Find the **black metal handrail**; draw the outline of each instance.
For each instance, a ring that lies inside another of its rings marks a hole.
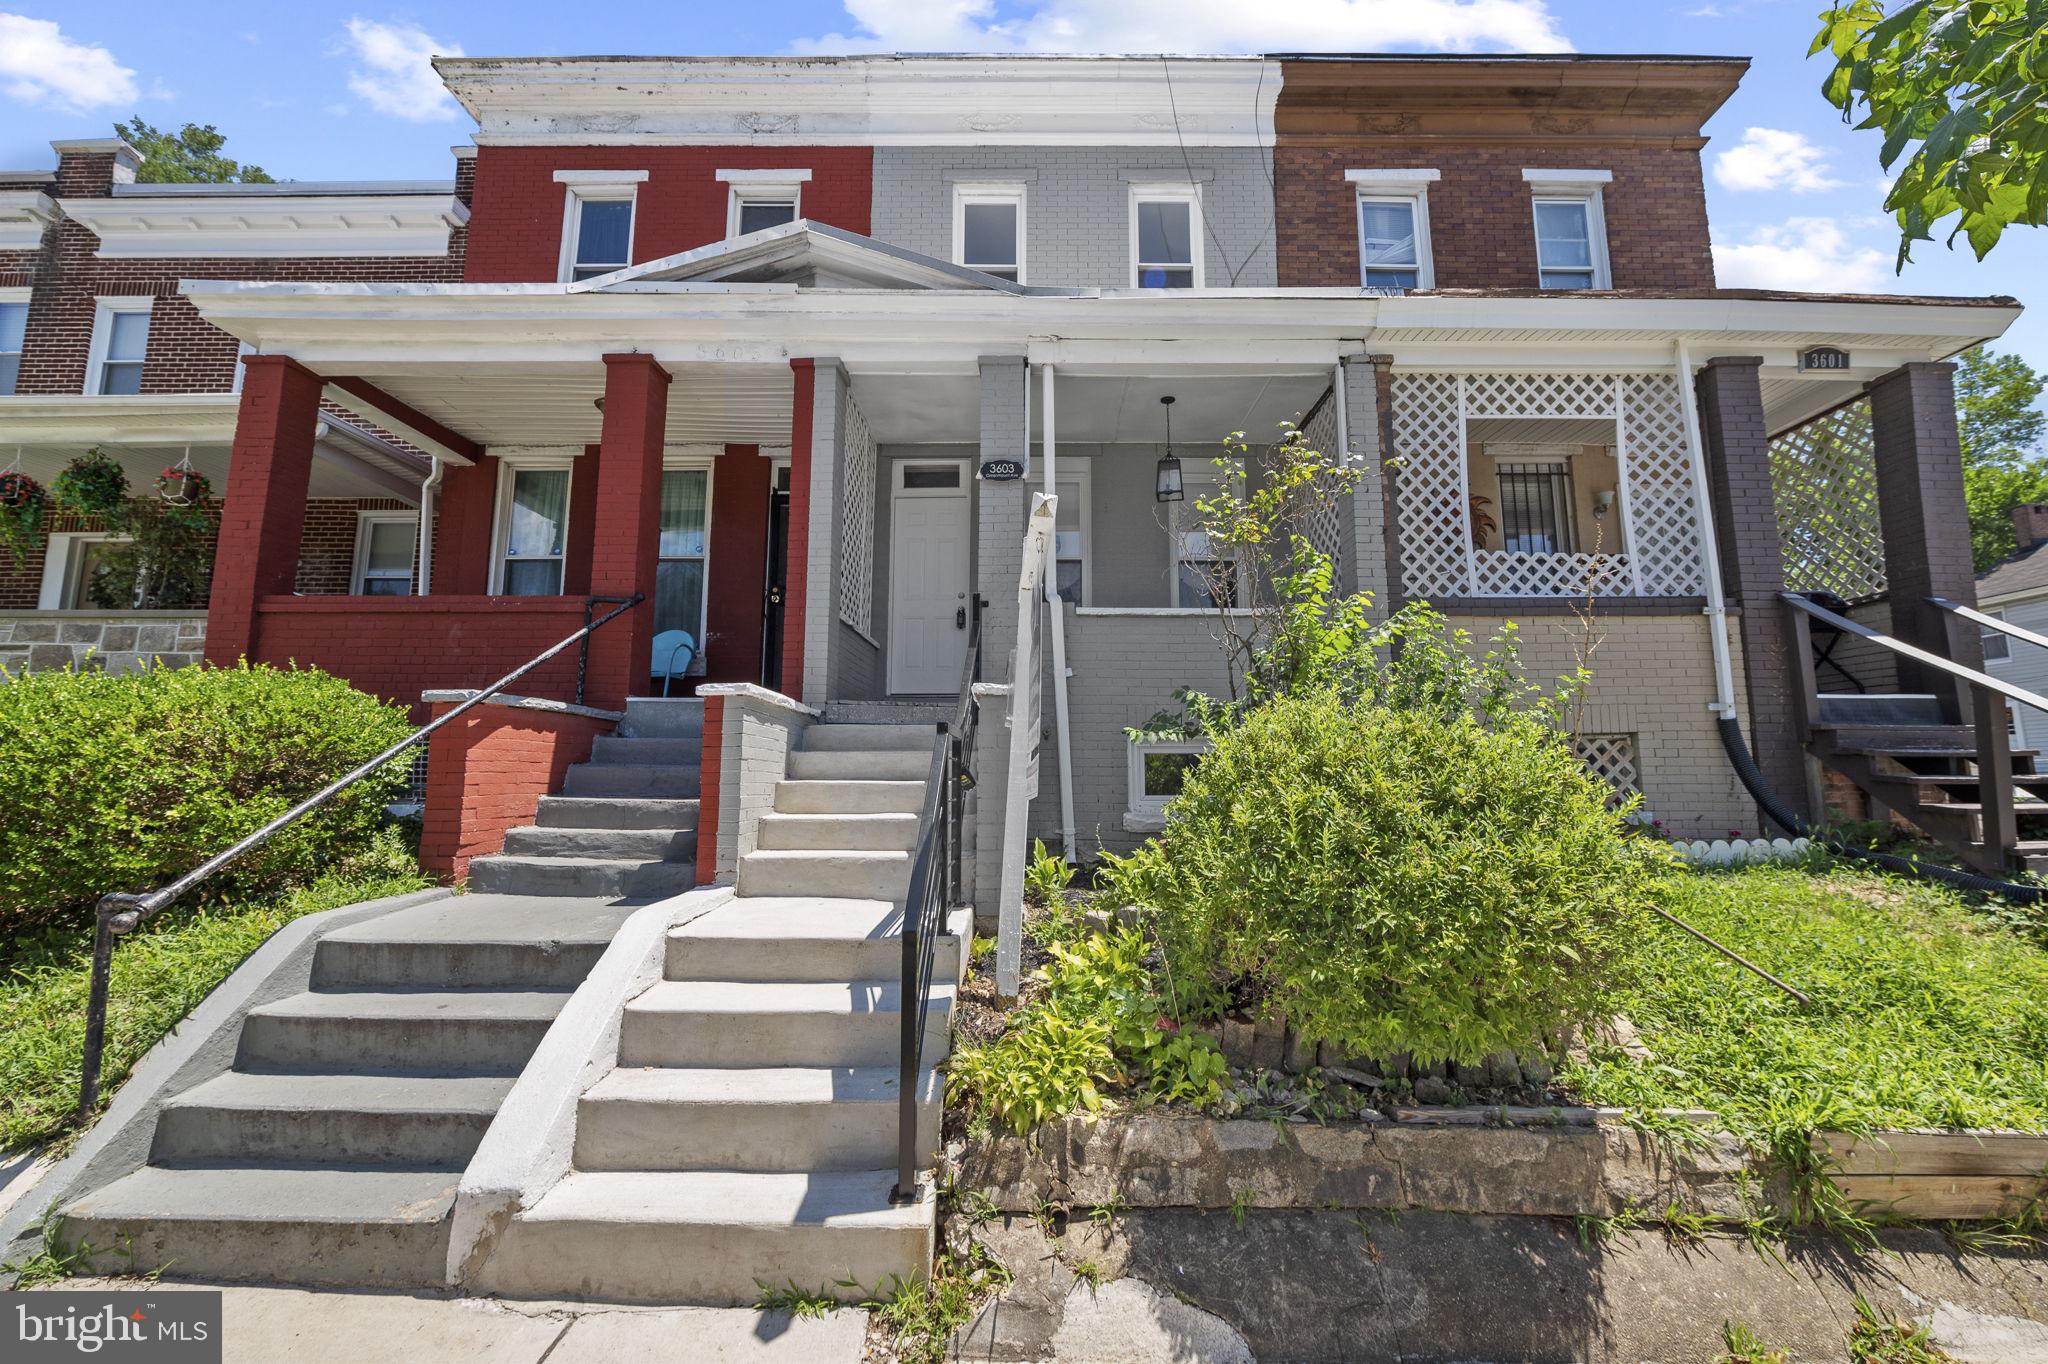
[[[328,804],[336,795],[420,744],[439,729],[570,647],[587,640],[596,630],[645,601],[645,594],[637,593],[628,598],[598,597],[586,603],[584,626],[420,728],[166,886],[149,893],[112,892],[101,896],[96,905],[96,927],[77,1118],[87,1120],[98,1101],[112,956],[117,939],[127,935],[242,856],[264,844],[304,816]],[[593,621],[590,617],[593,604],[616,601],[614,609]],[[579,662],[576,695],[578,704],[582,703],[585,651]]]
[[[926,1016],[929,1010],[936,941],[944,933],[947,911],[962,902],[963,797],[976,785],[971,762],[980,709],[972,689],[980,674],[983,600],[976,594],[972,603],[970,633],[953,716],[937,725],[902,920],[902,974],[900,991],[899,1150],[897,1180],[891,1196],[895,1203],[912,1203],[918,1199],[918,1108]]]

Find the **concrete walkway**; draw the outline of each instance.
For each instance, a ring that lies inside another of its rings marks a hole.
[[[225,1364],[296,1364],[300,1361],[387,1359],[430,1360],[437,1364],[669,1364],[682,1358],[700,1364],[855,1364],[862,1356],[867,1313],[850,1309],[812,1320],[744,1309],[631,1307],[566,1301],[523,1301],[222,1284]],[[167,1294],[216,1286],[182,1282],[153,1286],[124,1279],[78,1279],[45,1287],[85,1291],[148,1291]]]

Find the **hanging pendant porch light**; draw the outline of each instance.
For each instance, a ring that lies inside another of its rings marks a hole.
[[[1158,502],[1177,502],[1184,499],[1183,479],[1181,463],[1173,451],[1171,436],[1171,407],[1175,400],[1174,396],[1164,396],[1160,398],[1165,420],[1166,451],[1158,461],[1155,473],[1155,497]]]

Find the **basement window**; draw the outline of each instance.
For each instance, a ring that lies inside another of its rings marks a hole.
[[[1209,746],[1203,739],[1134,742],[1128,744],[1126,828],[1135,831],[1155,830],[1164,826],[1165,806],[1181,793],[1186,775],[1193,769]]]

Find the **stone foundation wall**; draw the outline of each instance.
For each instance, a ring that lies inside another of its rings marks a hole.
[[[114,612],[82,611],[39,611],[0,616],[0,667],[12,672],[95,667],[120,675],[152,666],[183,667],[198,663],[203,653],[207,617],[204,611]]]

